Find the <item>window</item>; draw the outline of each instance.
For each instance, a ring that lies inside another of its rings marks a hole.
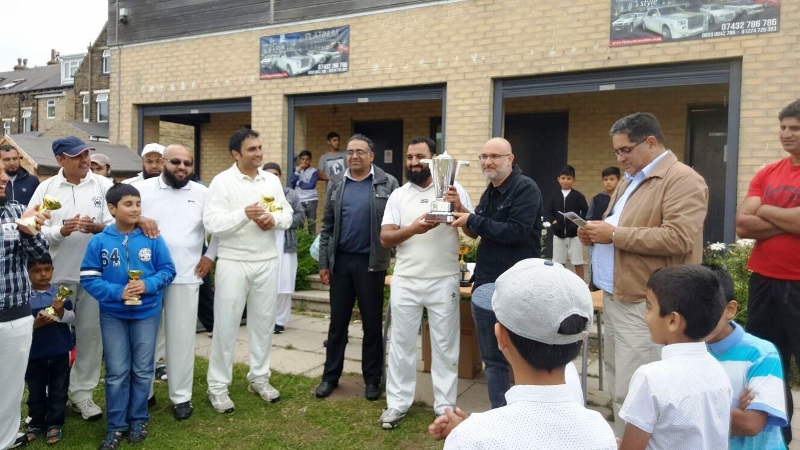
[[[108,103],[109,93],[101,93],[97,95],[96,99],[97,107],[97,122],[108,122],[109,112],[109,108]]]
[[[10,135],[11,133],[11,120],[4,120],[3,122],[3,126],[4,134],[6,135]]]
[[[32,131],[31,121],[31,117],[32,113],[31,109],[26,109],[22,110],[22,131],[23,133],[27,133]]]
[[[54,119],[56,116],[56,100],[54,99],[48,99],[47,102],[47,118],[50,119]]]
[[[105,74],[109,74],[111,70],[110,63],[111,52],[110,49],[107,49],[103,51],[102,56],[102,73]]]
[[[84,122],[90,122],[90,98],[89,94],[85,94],[83,95],[82,96],[82,105],[83,109],[82,116]]]

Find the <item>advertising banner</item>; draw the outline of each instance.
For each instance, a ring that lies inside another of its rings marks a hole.
[[[770,33],[780,31],[780,0],[611,0],[610,47],[668,42]]]
[[[284,78],[311,75],[347,72],[349,64],[350,25],[346,26],[260,37],[260,79]]]

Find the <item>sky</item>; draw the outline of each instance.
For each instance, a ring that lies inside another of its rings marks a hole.
[[[11,2],[4,8],[3,23],[0,27],[0,72],[11,71],[19,58],[28,58],[28,67],[41,66],[45,65],[49,59],[51,49],[55,49],[62,55],[67,55],[86,52],[89,45],[99,34],[107,19],[109,0],[22,0]]]

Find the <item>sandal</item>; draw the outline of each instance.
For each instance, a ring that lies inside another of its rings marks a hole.
[[[119,446],[123,437],[123,433],[119,431],[113,431],[107,433],[106,437],[99,447],[99,450],[116,450]]]
[[[46,438],[46,442],[49,446],[57,443],[61,441],[63,437],[63,430],[62,426],[50,426],[47,431]]]
[[[44,434],[45,432],[43,427],[36,427],[28,426],[25,431],[26,439],[27,443],[31,443],[38,437]]]
[[[129,443],[142,443],[148,436],[147,423],[135,423],[131,428],[128,438]]]

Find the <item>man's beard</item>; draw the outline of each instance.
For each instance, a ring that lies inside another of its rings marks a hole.
[[[414,183],[412,184],[421,185],[425,183],[431,175],[430,169],[426,165],[419,171],[413,171],[409,169],[406,169],[406,177],[408,181]]]
[[[191,180],[191,176],[187,175],[187,177],[182,180],[178,179],[173,173],[165,169],[163,173],[165,182],[171,187],[175,189],[180,189],[186,186]]]
[[[12,171],[12,170],[5,169],[6,174],[11,177],[16,176],[19,172],[19,166],[18,168]]]
[[[152,174],[148,173],[145,169],[144,171],[143,169],[142,174],[143,179],[147,179],[151,178],[156,177],[161,174]]]

